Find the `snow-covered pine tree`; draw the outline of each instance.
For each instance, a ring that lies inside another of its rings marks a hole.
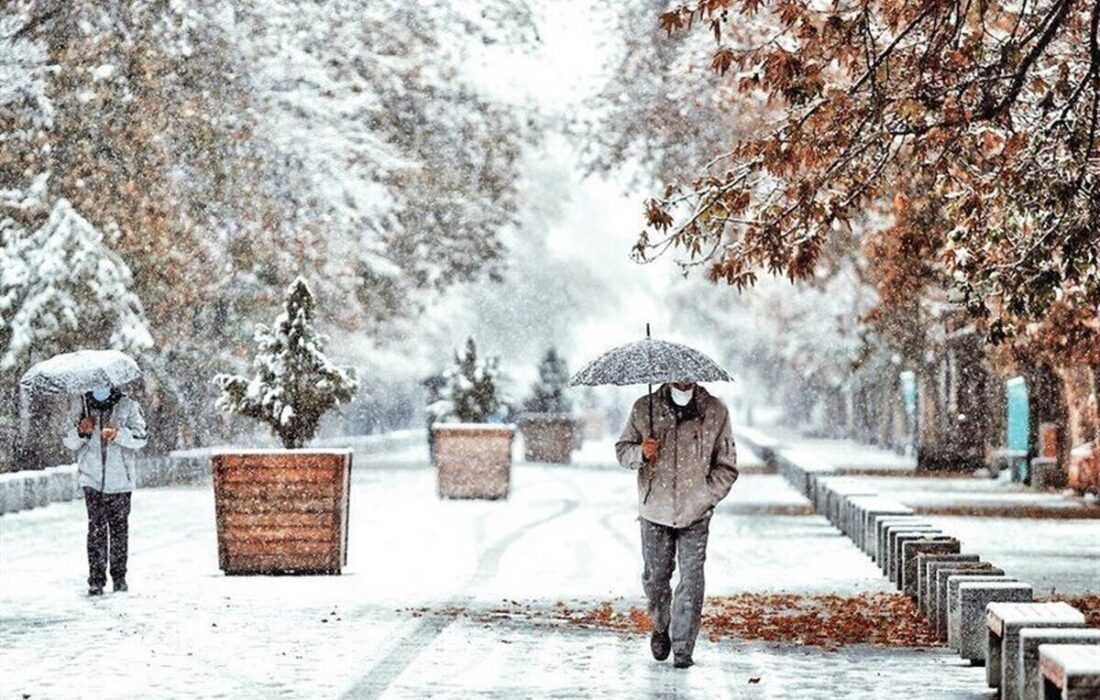
[[[565,360],[558,353],[556,348],[551,347],[546,351],[539,365],[539,379],[532,387],[532,394],[525,404],[526,411],[541,413],[564,414],[569,413],[571,409],[571,404],[565,393],[568,387],[569,379],[568,369]]]
[[[222,392],[216,404],[220,409],[267,423],[287,449],[300,448],[315,435],[321,417],[328,411],[352,399],[359,385],[355,369],[335,366],[324,353],[325,337],[313,328],[313,296],[304,279],[299,276],[287,289],[284,310],[270,328],[260,323],[256,327],[255,337],[259,351],[253,363],[256,372],[251,379],[237,375],[219,374],[214,380]]]
[[[131,290],[132,278],[128,265],[106,245],[103,234],[76,211],[66,199],[58,199],[46,220],[29,234],[13,218],[0,218],[0,369],[9,370],[34,360],[83,347],[108,347],[135,352],[151,348],[153,344],[140,300]]]
[[[452,418],[463,423],[486,423],[502,406],[496,383],[498,376],[498,357],[487,357],[483,362],[478,359],[476,345],[473,338],[468,338],[464,354],[460,356],[456,351],[454,367],[448,372],[449,401],[438,402],[447,405],[447,416],[436,416],[445,420]]]

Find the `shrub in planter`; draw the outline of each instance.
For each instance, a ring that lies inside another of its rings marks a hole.
[[[509,491],[512,444],[514,437],[514,426],[489,422],[500,419],[505,408],[499,397],[497,386],[497,359],[491,358],[479,363],[475,344],[472,338],[467,341],[464,356],[455,355],[455,366],[446,374],[447,384],[442,398],[429,405],[432,440],[432,453],[437,475],[438,492],[441,497],[497,499],[507,497]]]
[[[539,378],[532,388],[532,394],[525,404],[525,410],[520,419],[520,424],[525,440],[525,460],[530,461],[562,463],[569,463],[577,434],[575,421],[571,414],[570,403],[566,395],[569,379],[568,369],[564,361],[554,348],[549,348],[539,365]]]
[[[270,328],[259,324],[255,335],[258,346],[253,377],[220,374],[214,379],[222,391],[217,403],[220,409],[267,423],[283,444],[284,450],[221,450],[212,456],[220,566],[227,573],[338,573],[346,562],[347,528],[351,462],[350,450],[304,450],[303,445],[314,436],[323,414],[352,399],[359,385],[353,369],[337,367],[323,353],[325,338],[313,328],[313,296],[301,277],[288,287],[284,311]]]

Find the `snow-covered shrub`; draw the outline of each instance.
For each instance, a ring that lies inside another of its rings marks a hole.
[[[479,361],[474,339],[468,338],[464,355],[456,353],[454,366],[445,373],[446,387],[440,398],[428,405],[429,421],[434,422],[484,423],[499,415],[504,406],[500,396],[497,384],[499,377],[498,370],[499,358],[491,356]]]
[[[153,344],[141,303],[131,289],[133,281],[128,265],[106,245],[103,234],[75,210],[66,199],[59,199],[54,204],[48,216],[37,229],[27,233],[13,218],[0,217],[0,343],[0,370],[15,368],[31,360],[84,347],[108,347],[135,352],[150,349]],[[7,208],[0,204],[0,215]]]
[[[299,276],[287,289],[284,311],[270,328],[262,324],[257,324],[255,336],[259,351],[253,363],[256,373],[251,379],[237,375],[219,374],[214,381],[223,391],[217,402],[218,408],[267,423],[287,449],[300,448],[315,435],[319,421],[326,412],[352,399],[359,385],[355,369],[336,367],[323,352],[326,338],[313,328],[313,296],[305,281]]]
[[[552,347],[544,355],[539,366],[539,379],[532,387],[532,394],[525,403],[525,410],[532,412],[543,413],[566,414],[571,411],[571,403],[566,394],[570,378],[565,360],[558,354],[556,349]]]

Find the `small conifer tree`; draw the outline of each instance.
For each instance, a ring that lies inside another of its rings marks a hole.
[[[566,394],[570,379],[567,366],[564,359],[560,356],[555,348],[551,347],[544,355],[539,366],[539,380],[532,385],[532,393],[525,405],[527,411],[541,413],[565,414],[570,412],[571,407],[570,402]]]
[[[326,338],[313,328],[313,296],[304,280],[299,276],[287,289],[284,309],[271,328],[258,323],[255,336],[259,351],[253,363],[256,373],[250,378],[220,373],[214,380],[222,392],[216,404],[220,409],[267,423],[287,449],[300,448],[315,435],[321,417],[328,411],[354,398],[359,384],[355,369],[335,366],[323,352]]]

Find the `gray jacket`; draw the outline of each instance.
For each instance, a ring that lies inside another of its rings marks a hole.
[[[124,395],[113,407],[107,422],[117,427],[117,434],[114,440],[105,443],[101,438],[101,417],[98,411],[90,411],[97,424],[88,438],[79,436],[77,428],[82,412],[82,400],[78,398],[70,412],[70,428],[63,439],[64,446],[75,452],[78,466],[80,487],[89,487],[103,493],[120,493],[134,490],[136,483],[135,451],[145,446],[147,441],[145,421],[139,403]]]
[[[701,386],[696,386],[694,398],[698,415],[677,425],[668,385],[663,385],[653,396],[653,413],[654,435],[660,442],[660,452],[655,465],[643,461],[641,446],[643,438],[649,436],[649,398],[644,396],[635,402],[629,419],[616,445],[618,461],[624,467],[637,470],[639,513],[645,520],[680,529],[710,515],[715,505],[726,497],[738,476],[735,444],[732,436],[728,410],[720,400],[712,396]]]

